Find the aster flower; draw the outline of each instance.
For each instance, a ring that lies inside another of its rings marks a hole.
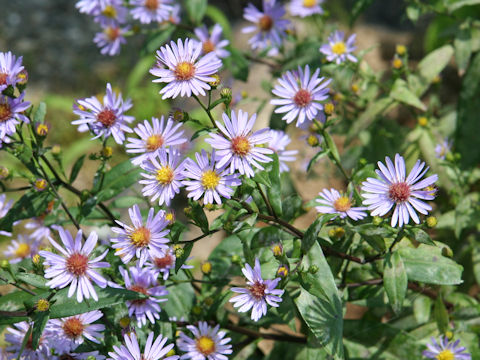
[[[443,142],[436,145],[435,149],[435,153],[437,158],[443,160],[445,160],[446,156],[450,151],[451,153],[452,146],[452,142],[447,138],[445,138]]]
[[[177,345],[180,350],[186,352],[186,354],[182,355],[180,359],[207,360],[226,360],[228,355],[232,353],[232,345],[227,343],[231,342],[231,338],[225,338],[226,332],[224,331],[219,331],[220,325],[213,327],[209,326],[206,321],[199,321],[198,327],[191,325],[187,325],[187,329],[190,330],[194,337],[193,339],[180,331],[179,338],[177,341]]]
[[[268,148],[272,150],[278,155],[279,161],[280,172],[289,171],[289,167],[284,163],[287,162],[295,161],[298,150],[285,150],[287,145],[291,142],[291,140],[288,135],[284,132],[280,130],[270,130],[270,135],[271,139],[268,144]]]
[[[263,0],[263,12],[257,9],[254,5],[250,4],[244,9],[244,18],[254,24],[242,29],[242,33],[256,33],[253,37],[249,39],[249,43],[253,51],[257,49],[262,50],[266,49],[270,47],[269,56],[275,56],[278,52],[278,48],[282,45],[282,41],[286,34],[286,30],[290,23],[290,21],[282,18],[286,12],[284,7],[280,4],[276,4],[276,0]]]
[[[10,263],[12,264],[17,263],[26,258],[30,258],[38,252],[39,242],[34,238],[29,236],[25,236],[18,234],[16,240],[12,240],[11,244],[7,248],[7,250],[3,253],[7,257],[11,257]]]
[[[225,169],[226,165],[220,168],[216,169],[215,162],[215,151],[213,151],[210,160],[207,151],[202,150],[201,154],[195,153],[196,162],[191,159],[187,159],[184,164],[185,168],[183,173],[186,179],[181,182],[185,185],[188,192],[188,197],[196,201],[203,196],[203,200],[204,204],[211,204],[215,202],[218,204],[222,203],[220,196],[229,199],[234,192],[231,186],[238,186],[242,184],[238,178],[238,174],[231,174]]]
[[[329,88],[327,87],[332,79],[324,81],[324,77],[318,78],[320,69],[317,69],[310,78],[310,70],[307,64],[304,71],[300,66],[297,74],[287,71],[278,81],[278,83],[273,90],[273,94],[281,98],[271,100],[270,103],[274,105],[280,105],[280,107],[275,109],[275,113],[286,113],[282,119],[289,123],[297,119],[297,127],[305,121],[313,121],[317,114],[323,110],[323,105],[319,102],[328,99]]]
[[[180,181],[184,179],[183,173],[184,165],[183,161],[180,164],[180,154],[178,151],[171,149],[161,149],[154,155],[140,165],[140,167],[147,172],[140,174],[146,179],[138,181],[139,183],[145,185],[142,190],[143,196],[150,197],[152,202],[159,198],[159,205],[165,204],[168,206],[175,195],[180,192],[180,188],[182,185]]]
[[[167,147],[180,145],[187,142],[187,138],[183,137],[184,131],[180,130],[182,123],[175,123],[171,117],[169,117],[166,123],[164,118],[162,115],[160,119],[152,117],[152,126],[146,119],[143,124],[138,124],[134,129],[134,131],[141,139],[132,138],[128,138],[129,143],[125,144],[129,153],[140,153],[142,154],[133,158],[130,160],[134,165],[138,165],[157,152],[158,149]]]
[[[153,256],[150,261],[145,263],[145,265],[153,274],[156,279],[161,273],[163,280],[167,280],[170,274],[170,269],[175,268],[176,260],[176,256],[173,247],[170,247],[165,250],[162,250],[157,254]],[[181,267],[181,269],[190,269],[194,267],[184,263]],[[188,258],[187,261],[191,259],[192,258]]]
[[[325,189],[319,193],[320,199],[315,200],[321,205],[316,206],[316,210],[320,213],[325,214],[335,214],[339,215],[341,219],[343,219],[348,216],[353,220],[360,220],[367,216],[366,212],[362,210],[368,209],[365,207],[352,207],[352,196],[341,195],[337,190],[332,188],[331,190]]]
[[[100,0],[100,6],[99,11],[95,14],[94,21],[100,23],[101,26],[112,26],[125,23],[127,18],[128,12],[127,8],[123,6],[123,0]]]
[[[364,200],[363,204],[368,206],[372,216],[382,216],[389,212],[392,207],[395,206],[391,221],[391,226],[394,227],[398,224],[399,227],[409,223],[410,216],[417,225],[420,221],[416,211],[425,215],[433,208],[422,200],[434,200],[434,195],[431,190],[425,189],[438,181],[438,175],[432,175],[425,179],[420,180],[430,167],[425,167],[425,163],[418,160],[406,179],[405,161],[401,155],[395,154],[395,166],[392,162],[389,157],[384,158],[387,166],[380,162],[377,163],[380,170],[375,170],[380,179],[368,178],[363,182],[362,187]]]
[[[179,24],[181,21],[180,12],[181,14],[181,5],[177,4],[176,4],[172,6],[172,9],[169,16],[168,21],[169,22],[173,24]]]
[[[229,41],[225,39],[222,39],[222,35],[223,29],[219,24],[215,24],[210,35],[206,25],[203,26],[194,30],[195,34],[202,44],[202,54],[207,54],[211,52],[215,53],[218,58],[224,58],[229,56],[231,53],[223,48],[228,45]]]
[[[330,35],[328,39],[328,43],[321,46],[320,52],[326,55],[327,60],[331,62],[336,62],[337,65],[347,60],[354,62],[358,61],[356,57],[351,54],[357,48],[354,44],[356,38],[356,34],[352,34],[345,43],[344,38],[345,36],[343,31],[336,31]]]
[[[103,136],[106,140],[111,134],[118,144],[123,144],[125,137],[124,132],[132,132],[131,128],[126,125],[133,121],[134,117],[123,114],[133,106],[130,99],[124,101],[121,94],[114,93],[111,86],[108,82],[106,89],[106,94],[103,99],[103,104],[94,96],[87,98],[77,100],[78,105],[74,106],[74,113],[80,117],[80,119],[72,121],[72,125],[80,125],[78,130],[82,132],[90,129],[96,135],[93,139]]]
[[[460,340],[456,340],[455,342],[450,342],[446,336],[443,336],[438,343],[434,337],[431,338],[431,343],[427,344],[428,350],[423,351],[423,355],[428,358],[432,359],[443,360],[471,360],[471,355],[466,352],[466,347],[459,347]]]
[[[128,42],[124,36],[130,29],[129,27],[123,27],[113,24],[103,27],[102,31],[97,33],[96,34],[93,40],[94,42],[100,50],[101,54],[104,55],[114,56],[120,54],[121,46],[122,44],[126,44]]]
[[[75,6],[79,11],[80,13],[84,13],[88,15],[94,15],[98,14],[101,10],[101,0],[81,0],[76,2]]]
[[[99,344],[101,339],[103,339],[103,334],[100,333],[105,330],[105,326],[102,324],[91,324],[103,316],[102,312],[98,310],[93,311],[69,317],[58,319],[53,319],[49,321],[48,328],[51,332],[57,335],[55,342],[64,343],[62,352],[71,351],[84,342],[85,338],[95,343]],[[57,351],[59,351],[59,347],[57,347]]]
[[[51,236],[51,231],[49,227],[45,225],[44,220],[40,217],[35,217],[37,218],[32,218],[29,222],[25,224],[25,229],[32,230],[34,230],[29,235],[29,236],[39,243]]]
[[[59,354],[59,356],[52,359],[56,360],[87,360],[92,357],[96,360],[103,360],[107,358],[103,355],[100,355],[98,351],[93,351],[91,352],[76,353],[68,352],[64,352],[63,354]]]
[[[98,237],[96,233],[92,231],[82,247],[82,231],[79,230],[74,240],[68,231],[59,226],[56,227],[65,248],[64,248],[51,238],[48,239],[55,249],[57,249],[60,255],[47,251],[40,251],[38,254],[46,259],[45,264],[49,266],[45,271],[45,278],[52,279],[45,284],[53,288],[63,288],[70,284],[68,295],[69,298],[76,292],[76,298],[78,302],[82,302],[84,298],[89,299],[90,297],[98,302],[98,297],[92,284],[92,281],[101,288],[105,288],[108,282],[94,269],[109,267],[110,265],[106,262],[100,262],[107,255],[108,250],[99,256],[91,259],[92,252],[97,243]]]
[[[132,0],[129,4],[133,7],[130,11],[134,19],[138,19],[141,23],[145,24],[149,24],[152,22],[161,22],[169,19],[172,8],[172,0]]]
[[[22,65],[22,57],[18,57],[18,58],[9,51],[8,53],[0,52],[0,93],[10,85],[14,87],[17,83],[18,77],[24,68]]]
[[[231,288],[232,292],[241,293],[228,301],[233,302],[233,307],[239,307],[238,312],[246,312],[252,309],[251,316],[252,320],[257,321],[267,313],[267,302],[270,306],[277,307],[281,301],[284,290],[275,289],[281,279],[277,278],[273,280],[263,280],[261,273],[260,261],[256,258],[253,270],[250,265],[246,264],[242,271],[247,280],[247,288],[233,287]]]
[[[13,204],[13,200],[6,201],[6,194],[1,194],[0,197],[0,219],[2,219],[8,212],[11,208]],[[9,232],[4,231],[0,230],[0,235],[7,236],[11,236],[11,233]]]
[[[136,318],[138,327],[141,327],[147,324],[147,318],[153,325],[157,319],[159,319],[159,313],[161,310],[159,303],[167,301],[166,297],[161,299],[157,297],[169,295],[165,286],[159,286],[156,280],[156,274],[147,268],[141,268],[137,266],[135,267],[130,267],[128,271],[119,266],[119,270],[125,282],[125,288],[142,294],[148,296],[148,298],[128,301],[126,303],[130,317],[134,316]]]
[[[22,93],[19,97],[15,98],[11,98],[7,96],[0,95],[0,141],[7,141],[6,136],[13,135],[16,131],[16,126],[22,122],[29,123],[29,118],[22,114],[26,109],[30,107],[31,103],[27,101],[23,101],[25,94],[26,93]]]
[[[114,351],[107,354],[112,357],[108,360],[174,360],[180,359],[178,355],[165,357],[168,352],[173,348],[174,344],[165,345],[168,339],[160,334],[153,343],[154,332],[149,333],[143,354],[140,351],[140,349],[136,335],[132,331],[132,333],[124,335],[124,338],[126,346],[122,345],[120,347],[116,346],[112,346]]]
[[[303,18],[309,16],[316,14],[322,14],[323,10],[320,5],[324,0],[292,0],[290,4],[290,11],[293,16],[299,16]]]
[[[231,113],[231,120],[225,112],[222,116],[226,126],[217,121],[215,121],[223,136],[216,134],[210,133],[210,138],[204,140],[217,150],[217,159],[216,168],[220,169],[230,164],[230,172],[232,173],[236,170],[248,177],[254,176],[252,165],[261,170],[265,169],[259,163],[267,163],[273,160],[266,155],[274,153],[271,149],[257,146],[270,140],[269,128],[267,128],[251,133],[256,119],[256,113],[248,120],[248,113],[238,110],[238,117],[233,110]]]
[[[111,230],[119,235],[118,237],[112,238],[113,248],[117,249],[116,254],[121,257],[123,263],[127,263],[131,261],[134,256],[139,259],[139,266],[143,266],[146,260],[150,258],[164,250],[168,249],[167,244],[169,240],[165,237],[170,231],[164,228],[170,223],[164,218],[165,211],[160,211],[155,215],[155,208],[150,208],[145,225],[139,208],[136,204],[128,210],[132,226],[127,225],[117,220],[116,221],[121,227],[112,227]]]
[[[159,77],[152,82],[158,82],[169,83],[159,92],[163,95],[162,99],[171,98],[175,98],[179,96],[205,95],[205,91],[211,88],[208,82],[214,81],[213,75],[222,67],[222,63],[213,51],[199,58],[203,45],[188,38],[183,42],[178,38],[177,43],[171,41],[170,45],[166,45],[157,51],[157,64],[150,70],[150,74]],[[168,67],[165,70],[164,66]]]
[[[13,324],[13,328],[6,328],[5,341],[12,345],[6,347],[6,351],[12,354],[10,359],[17,359],[25,336],[32,324],[25,322],[21,322]],[[33,350],[31,341],[27,343],[22,353],[22,359],[35,360],[47,360],[51,359],[50,352],[50,347],[47,341],[49,337],[54,336],[48,329],[45,329],[39,340],[37,348]]]

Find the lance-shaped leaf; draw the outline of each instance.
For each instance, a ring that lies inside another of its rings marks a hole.
[[[396,315],[400,313],[407,291],[408,280],[404,265],[400,255],[397,250],[396,252],[387,254],[385,260],[383,281],[385,290],[391,306]]]

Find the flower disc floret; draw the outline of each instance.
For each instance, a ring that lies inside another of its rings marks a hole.
[[[356,34],[352,34],[345,42],[344,40],[345,34],[341,31],[336,31],[330,35],[328,39],[328,43],[324,44],[320,47],[319,51],[325,55],[328,61],[333,62],[339,64],[346,61],[357,62],[357,58],[352,54],[356,48],[355,44]]]
[[[148,24],[154,22],[160,23],[168,20],[173,9],[172,2],[173,4],[173,0],[132,0],[128,3],[132,6],[131,13],[133,18],[139,20],[143,24]]]
[[[367,209],[364,207],[352,207],[352,200],[351,196],[342,195],[337,190],[332,188],[331,190],[325,189],[319,193],[320,198],[316,200],[320,205],[315,208],[319,213],[326,214],[338,214],[342,219],[348,216],[353,220],[358,220],[363,219],[367,215],[365,211],[363,211]]]
[[[292,0],[290,3],[290,11],[293,16],[299,16],[303,18],[316,14],[322,14],[323,10],[320,5],[324,0]]]
[[[215,24],[210,33],[205,24],[204,26],[194,29],[195,34],[200,41],[202,46],[202,53],[205,54],[212,53],[216,54],[219,59],[224,58],[229,56],[230,52],[224,49],[229,43],[229,41],[222,38],[223,29],[219,24]]]
[[[431,337],[431,343],[428,343],[427,346],[428,350],[423,351],[423,355],[428,358],[438,360],[471,360],[471,354],[468,353],[465,347],[460,346],[460,340],[450,342],[446,336],[442,336],[438,342],[435,338]]]

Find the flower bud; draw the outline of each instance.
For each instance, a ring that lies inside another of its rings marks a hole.
[[[332,115],[334,113],[335,109],[335,107],[333,103],[326,103],[324,106],[324,111],[326,115]]]
[[[228,87],[226,87],[222,89],[220,93],[221,98],[226,99],[228,103],[230,103],[232,98],[232,89]]]
[[[202,312],[202,308],[198,305],[194,305],[192,308],[192,313],[196,315],[200,315]]]
[[[214,74],[210,76],[216,80],[209,82],[209,84],[212,88],[216,88],[220,83],[221,80],[218,74]]]
[[[168,357],[176,355],[176,353],[174,349],[173,348],[164,356],[167,357]]]
[[[102,155],[106,158],[110,158],[112,156],[113,152],[113,148],[109,146],[105,146],[102,150]]]
[[[39,299],[36,304],[36,307],[37,311],[44,312],[48,310],[49,310],[50,304],[48,300],[44,299]]]
[[[240,256],[236,255],[232,255],[231,259],[232,263],[236,264],[241,265],[241,261],[242,263]]]
[[[396,53],[401,56],[403,56],[407,51],[407,50],[406,46],[399,44],[400,45],[396,45]]]
[[[175,251],[175,257],[178,258],[182,257],[184,253],[184,249],[180,247],[176,247],[174,251]]]
[[[424,116],[420,116],[422,117],[419,117],[417,121],[418,121],[418,125],[424,127],[428,125],[428,118]]]
[[[28,74],[27,70],[24,69],[18,74],[17,79],[17,85],[26,85],[28,81]]]
[[[452,331],[448,331],[448,329],[445,333],[445,337],[446,336],[448,340],[451,340],[452,339],[454,335]]]
[[[122,317],[119,321],[119,325],[124,329],[128,327],[130,325],[131,321],[132,320],[128,317]]]
[[[359,86],[358,85],[354,83],[354,84],[351,85],[351,88],[352,92],[357,93],[358,93],[359,89]]]
[[[38,136],[44,137],[48,134],[49,130],[49,127],[45,124],[39,123],[41,124],[37,124],[35,131]]]
[[[393,68],[398,69],[402,68],[403,64],[403,62],[400,58],[396,57],[392,62],[392,64]]]
[[[382,218],[378,216],[374,216],[372,222],[375,226],[379,226],[383,222],[383,218]]]
[[[308,145],[312,146],[310,147],[315,147],[319,145],[319,141],[318,137],[312,134],[308,136],[307,141]]]
[[[9,173],[9,172],[8,168],[4,167],[5,166],[0,166],[0,180],[2,180],[8,177]]]
[[[214,302],[214,299],[212,297],[208,297],[204,299],[204,301],[205,305],[210,306],[212,306]]]
[[[437,224],[438,222],[436,217],[434,216],[429,216],[428,218],[427,216],[426,223],[429,228],[434,228]]]
[[[4,259],[0,261],[0,268],[5,269],[7,269],[10,265],[8,260]]]
[[[210,274],[212,269],[212,265],[211,262],[207,261],[201,265],[201,269],[202,273],[206,275]]]
[[[318,266],[314,265],[311,265],[308,270],[309,273],[311,274],[315,274],[317,273],[319,269]]]
[[[274,256],[281,256],[283,253],[283,246],[279,243],[277,244],[275,244],[272,249]]]
[[[287,276],[289,272],[287,267],[286,265],[282,265],[278,268],[277,272],[277,276],[281,277],[285,277]]]
[[[165,213],[165,218],[169,223],[170,225],[174,223],[175,221],[175,215],[173,211],[172,211]]]
[[[451,258],[453,257],[453,253],[451,249],[447,247],[443,247],[441,252],[443,256]]]
[[[62,149],[61,148],[59,145],[54,145],[51,149],[52,154],[54,155],[58,155],[60,154]]]
[[[40,179],[40,178],[36,180],[35,180],[34,184],[34,188],[38,191],[44,191],[47,187],[48,184],[46,180],[44,179]]]
[[[39,254],[35,254],[32,259],[33,264],[38,265],[40,262],[41,258]]]

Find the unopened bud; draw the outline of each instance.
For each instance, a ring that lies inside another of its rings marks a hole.
[[[213,305],[214,301],[215,300],[211,297],[208,297],[204,299],[204,301],[205,305],[209,306]]]
[[[428,218],[427,216],[426,223],[429,228],[434,228],[437,224],[438,222],[436,217],[434,216],[429,216]]]
[[[283,265],[279,267],[277,271],[277,276],[282,277],[286,277],[288,274],[288,270],[287,266]]]
[[[2,180],[8,177],[9,173],[9,172],[8,168],[4,167],[5,166],[0,166],[0,180]]]
[[[17,79],[17,84],[24,85],[26,85],[28,81],[28,74],[27,70],[24,69],[18,74]]]
[[[106,158],[110,158],[112,156],[113,152],[113,148],[109,146],[105,146],[102,150],[102,155]]]
[[[448,331],[448,329],[445,333],[445,337],[446,336],[448,340],[451,340],[452,339],[454,335],[452,331]]]
[[[334,113],[335,109],[335,107],[333,103],[328,103],[324,105],[324,111],[326,115],[332,115]]]
[[[180,247],[176,247],[178,248],[175,248],[175,254],[176,258],[179,258],[183,256],[184,254],[184,249]]]
[[[37,191],[44,191],[47,187],[48,184],[46,180],[44,179],[38,179],[34,181],[34,186]]]
[[[211,211],[215,210],[216,208],[216,206],[214,204],[210,203],[209,204],[205,204],[204,207],[206,210]]]
[[[402,68],[403,64],[403,61],[399,58],[394,58],[393,62],[392,63],[393,68],[398,69]]]
[[[54,145],[51,149],[52,154],[55,155],[59,155],[61,152],[61,147],[58,145]]]
[[[169,223],[170,225],[174,223],[175,221],[175,215],[172,211],[170,212],[169,212],[165,214],[165,218]]]
[[[7,269],[10,265],[8,260],[4,259],[0,261],[0,268]]]
[[[122,317],[119,321],[119,325],[123,328],[125,329],[126,328],[130,325],[131,321],[132,320],[128,317]]]
[[[219,85],[221,80],[218,74],[214,74],[210,76],[216,80],[209,82],[209,85],[213,87],[214,88],[215,88]]]
[[[33,264],[37,265],[39,264],[41,259],[39,254],[35,254],[32,259]]]
[[[194,307],[193,305],[192,312],[192,313],[196,315],[200,315],[202,313],[202,309],[199,305],[195,305]]]
[[[442,79],[440,75],[436,75],[432,80],[433,85],[434,84],[438,84],[440,83]]]
[[[451,258],[453,257],[453,253],[451,249],[447,247],[443,247],[441,252],[443,256]]]
[[[314,265],[311,265],[308,270],[309,273],[311,274],[315,274],[317,273],[319,269],[318,266]]]
[[[45,124],[41,124],[41,123],[36,126],[36,132],[38,136],[40,136],[44,137],[48,134],[49,130],[49,127]]]
[[[308,136],[307,141],[308,145],[312,146],[310,147],[315,147],[319,145],[319,140],[317,136],[312,134]]]
[[[428,125],[428,118],[424,116],[420,117],[419,117],[417,121],[418,121],[419,126],[420,126],[424,127]]]
[[[240,256],[236,255],[232,255],[231,259],[232,263],[239,264],[241,264],[241,260]]]
[[[192,212],[192,208],[190,207],[185,207],[184,210],[185,215],[189,216]]]
[[[207,261],[201,265],[201,269],[202,273],[206,274],[206,275],[210,274],[211,270],[212,270],[212,266],[211,262]]]
[[[44,312],[48,310],[49,310],[50,304],[48,300],[44,299],[39,299],[36,304],[36,307],[37,311]]]
[[[222,89],[220,93],[221,98],[225,99],[229,102],[231,101],[232,97],[232,89],[228,87],[226,87]]]
[[[164,356],[168,357],[176,355],[176,353],[174,349],[172,349]]]
[[[374,216],[372,222],[375,226],[379,226],[383,222],[383,218],[382,218],[378,216]]]
[[[359,89],[359,86],[356,84],[352,84],[351,87],[352,92],[357,93],[358,93]]]
[[[407,49],[406,46],[402,45],[398,44],[400,45],[396,45],[396,53],[401,56],[402,56],[406,53]]]
[[[283,246],[281,244],[278,244],[274,245],[272,249],[274,256],[281,256],[283,253]]]

